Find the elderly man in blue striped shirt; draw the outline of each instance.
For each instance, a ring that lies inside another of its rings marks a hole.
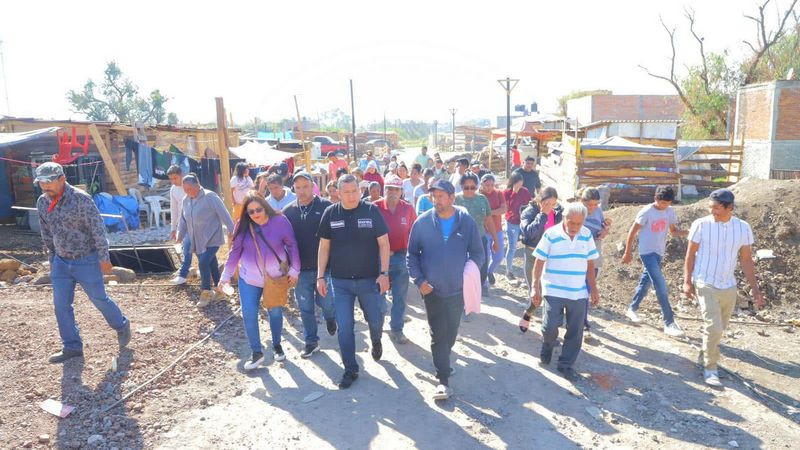
[[[541,365],[546,365],[550,363],[555,342],[558,336],[559,328],[566,314],[567,329],[561,354],[558,360],[557,370],[569,381],[575,382],[579,377],[572,367],[581,349],[582,343],[584,318],[587,305],[586,299],[589,298],[592,306],[597,307],[600,299],[595,282],[594,262],[599,256],[591,232],[583,225],[588,213],[587,208],[580,203],[568,203],[564,211],[562,223],[552,227],[545,231],[534,252],[536,260],[533,270],[532,304],[537,307],[544,301],[542,331],[543,341],[540,356]]]

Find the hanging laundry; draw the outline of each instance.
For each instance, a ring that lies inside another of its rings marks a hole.
[[[172,155],[171,164],[178,165],[181,169],[183,174],[186,174],[190,172],[190,167],[189,158],[181,152],[178,148],[173,145],[171,145],[168,152]]]
[[[153,169],[153,177],[157,179],[164,180],[168,180],[167,171],[171,163],[172,156],[170,153],[166,152],[159,151],[154,148],[151,149],[152,153]]]
[[[155,184],[153,177],[153,161],[151,148],[145,144],[139,143],[138,146],[138,154],[137,165],[139,177],[138,184],[151,187]]]
[[[124,141],[126,151],[125,156],[126,170],[130,170],[131,163],[138,158],[138,146],[137,142],[127,137]]]

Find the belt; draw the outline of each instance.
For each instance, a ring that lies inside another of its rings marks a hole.
[[[400,249],[402,250],[392,251],[390,252],[390,256],[392,256],[396,254],[405,254],[407,253],[407,249]]]

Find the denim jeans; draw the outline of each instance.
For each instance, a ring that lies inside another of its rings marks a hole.
[[[187,279],[192,259],[191,244],[190,240],[188,236],[185,236],[182,243],[183,259],[182,264],[179,271],[179,276]]]
[[[198,268],[201,280],[201,289],[208,290],[212,288],[212,278],[214,287],[219,283],[220,275],[219,266],[216,255],[219,247],[207,247],[205,252],[198,254]]]
[[[521,233],[520,225],[516,224],[506,223],[506,231],[508,239],[508,246],[506,250],[506,271],[511,272],[513,265],[513,260],[516,249],[516,245],[518,240]]]
[[[356,373],[360,370],[355,357],[354,310],[356,298],[357,298],[369,327],[370,336],[373,343],[380,342],[382,335],[383,320],[382,305],[385,299],[380,293],[376,280],[376,278],[371,278],[352,279],[332,278],[332,282],[334,301],[335,317],[338,327],[338,340],[345,371]]]
[[[306,345],[313,345],[319,342],[317,321],[316,318],[315,306],[319,306],[322,310],[323,316],[326,320],[330,320],[334,319],[334,306],[329,273],[326,273],[326,280],[328,287],[328,296],[321,296],[316,288],[317,274],[317,270],[306,270],[300,272],[297,285],[294,288],[294,293],[295,299],[300,310],[304,333],[304,340]]]
[[[243,323],[246,335],[252,352],[262,352],[258,319],[261,308],[260,304],[263,288],[250,285],[244,282],[240,276],[238,283]],[[283,316],[282,311],[283,307],[276,307],[268,310],[269,321],[273,347],[280,344],[281,338]]]
[[[62,258],[56,255],[51,260],[51,280],[53,287],[53,298],[55,314],[64,349],[73,350],[82,350],[83,346],[75,319],[73,305],[76,282],[80,284],[87,296],[101,313],[110,327],[115,330],[120,330],[126,326],[128,322],[117,305],[106,293],[97,253],[94,252],[84,257],[71,260]]]
[[[661,264],[662,256],[656,253],[651,253],[639,256],[644,266],[643,272],[629,308],[635,311],[639,308],[640,304],[648,292],[652,283],[655,290],[657,299],[661,308],[665,325],[669,325],[674,322],[674,317],[673,312],[669,303],[668,288],[661,269]]]
[[[489,267],[488,265],[487,273],[493,273],[501,261],[505,253],[504,231],[498,229],[497,234],[499,243],[499,247],[497,252],[492,252],[492,246],[493,240],[490,234],[487,234],[487,242],[486,249],[487,261],[490,260]]]
[[[559,332],[559,328],[563,322],[566,312],[566,332],[561,353],[558,360],[558,368],[571,368],[577,358],[582,346],[585,316],[585,312],[587,303],[586,299],[573,300],[550,296],[545,296],[543,301],[542,344],[541,351],[542,355],[551,354]]]
[[[390,256],[389,267],[389,275],[392,297],[392,301],[390,327],[393,332],[402,332],[404,324],[404,315],[406,307],[406,301],[409,284],[409,275],[406,263],[406,252],[397,252]]]
[[[447,385],[451,369],[450,364],[450,356],[452,348],[455,344],[462,315],[464,311],[464,299],[462,293],[452,297],[441,297],[430,294],[423,297],[431,336],[431,352],[436,372],[436,376],[440,383]]]

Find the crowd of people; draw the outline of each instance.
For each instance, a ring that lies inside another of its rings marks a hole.
[[[172,238],[182,244],[183,263],[172,283],[185,284],[192,258],[196,257],[201,283],[199,308],[235,292],[230,283],[236,276],[243,324],[252,355],[244,364],[245,371],[259,369],[266,360],[258,327],[261,311],[267,311],[274,360],[287,358],[281,343],[283,311],[292,292],[302,319],[304,346],[299,356],[308,359],[320,350],[316,308],[320,309],[327,333],[336,335],[344,369],[339,388],[349,388],[361,373],[355,354],[354,311],[357,300],[369,328],[371,357],[378,362],[383,356],[382,338],[385,316],[389,315],[389,338],[396,346],[408,343],[404,330],[407,293],[413,284],[422,296],[431,335],[431,352],[438,384],[430,396],[441,401],[452,395],[450,356],[462,320],[470,320],[464,305],[478,301],[503,275],[510,284],[521,285],[515,274],[521,267],[531,297],[521,309],[520,330],[526,332],[538,307],[542,311],[540,364],[549,365],[561,326],[566,328],[556,370],[571,381],[579,377],[573,368],[590,327],[588,310],[601,302],[596,280],[602,275],[602,242],[613,224],[603,214],[599,189],[585,186],[572,200],[562,200],[553,186],[542,186],[533,156],[522,161],[504,185],[479,161],[462,158],[446,162],[423,147],[409,167],[389,153],[380,161],[370,152],[351,164],[340,154],[331,155],[327,169],[332,180],[321,189],[306,170],[289,174],[284,166],[252,181],[246,164],[237,165],[230,181],[234,199],[233,217],[217,194],[201,186],[196,175],[169,167]],[[629,230],[623,261],[630,264],[637,237],[643,273],[625,314],[632,323],[642,321],[636,312],[652,284],[661,307],[666,335],[678,337],[684,334],[674,318],[661,265],[668,233],[689,240],[682,293],[698,300],[704,321],[703,336],[704,380],[710,385],[721,385],[715,368],[719,359],[719,339],[732,313],[736,297],[735,269],[738,260],[751,286],[756,307],[763,306],[752,260],[753,236],[749,224],[733,216],[735,195],[728,189],[715,190],[708,199],[709,215],[694,222],[689,230],[680,229],[674,208],[675,192],[670,186],[658,186],[652,203],[643,207]],[[82,346],[72,310],[74,286],[79,282],[118,336],[121,348],[130,342],[130,323],[104,289],[102,275],[111,269],[103,223],[88,194],[67,184],[61,166],[49,162],[36,168],[36,180],[43,192],[37,203],[43,239],[51,261],[55,312],[64,348],[49,359],[53,363],[82,355]],[[221,274],[216,254],[227,240],[230,251]],[[516,255],[521,243],[522,261]]]

